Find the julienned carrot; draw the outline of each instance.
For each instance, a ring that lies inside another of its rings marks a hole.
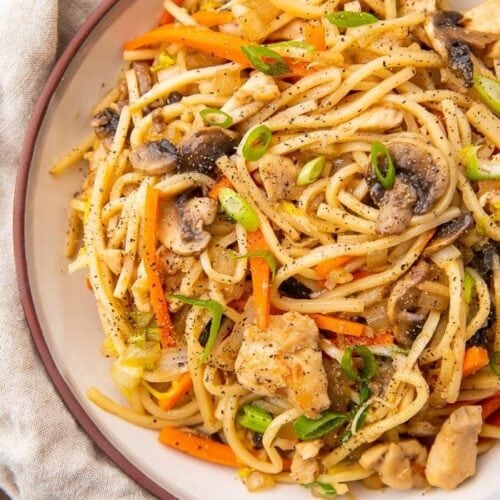
[[[253,296],[256,312],[256,318],[258,327],[264,329],[268,327],[270,315],[270,291],[271,271],[264,257],[249,257],[252,280]],[[260,230],[248,232],[247,236],[249,253],[259,251],[269,251],[269,248]]]
[[[166,25],[157,28],[134,39],[128,42],[124,46],[124,50],[134,50],[145,46],[163,43],[181,43],[188,47],[196,49],[210,53],[218,57],[236,62],[246,66],[250,66],[247,59],[241,50],[241,47],[250,43],[247,40],[231,35],[206,29],[187,26]]]
[[[359,337],[363,336],[365,329],[365,325],[355,322],[332,316],[317,314],[310,314],[310,316],[315,322],[318,328],[330,331],[338,334],[356,336],[354,337]]]
[[[304,33],[306,42],[316,47],[317,51],[322,51],[326,49],[325,40],[325,33],[324,28],[320,21],[311,21],[305,25]]]
[[[498,393],[493,396],[481,402],[482,410],[482,414],[483,420],[485,420],[492,415],[498,410],[500,410],[500,393]]]
[[[240,467],[236,456],[229,446],[170,427],[163,428],[159,435],[159,441],[164,444],[197,458],[207,461],[232,467]]]
[[[234,17],[231,11],[198,11],[191,16],[201,25],[210,27],[229,23],[233,21]]]
[[[165,10],[161,18],[160,17],[159,25],[161,26],[163,25],[172,23],[174,21],[174,17],[167,11]],[[183,0],[174,0],[174,3],[179,6],[181,6],[183,2]]]
[[[315,271],[318,278],[323,279],[327,278],[330,273],[334,270],[344,265],[353,259],[355,257],[349,256],[340,256],[322,262],[315,267]]]
[[[192,388],[193,384],[191,376],[189,372],[179,375],[179,378],[173,381],[169,390],[158,400],[158,404],[161,409],[165,411],[169,410],[174,407],[181,397],[188,393],[191,388]]]
[[[160,191],[150,187],[147,192],[144,221],[143,244],[143,254],[142,256],[146,272],[152,308],[160,331],[161,342],[163,347],[175,345],[174,332],[168,309],[167,302],[162,287],[160,279],[156,271],[156,223]]]
[[[394,343],[394,337],[392,333],[388,332],[375,334],[373,337],[364,336],[360,337],[351,336],[347,335],[342,337],[336,336],[331,339],[331,342],[337,347],[348,347],[354,345],[388,345]]]
[[[219,193],[222,188],[233,188],[233,186],[229,179],[226,177],[224,177],[221,179],[215,184],[213,186],[210,190],[208,194],[208,196],[212,199],[216,201],[218,201],[218,199]]]
[[[463,364],[463,378],[467,377],[475,373],[482,368],[488,365],[489,359],[487,350],[481,347],[476,346],[472,346],[465,351],[464,359]]]

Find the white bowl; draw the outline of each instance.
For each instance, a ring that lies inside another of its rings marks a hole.
[[[157,440],[158,432],[136,427],[93,406],[84,396],[88,387],[94,385],[113,398],[123,400],[108,376],[109,361],[98,354],[102,335],[92,293],[86,288],[82,274],[68,275],[63,250],[66,224],[68,200],[81,184],[82,174],[75,168],[56,179],[48,173],[50,164],[86,136],[89,130],[90,110],[114,84],[121,64],[121,44],[156,25],[162,5],[158,0],[104,0],[92,14],[72,41],[55,67],[39,99],[28,130],[16,191],[15,210],[15,249],[20,290],[29,326],[43,362],[61,396],[76,419],[94,441],[115,463],[140,484],[158,497],[171,498],[168,492],[180,498],[211,500],[257,497],[248,493],[236,476],[236,471],[202,462],[163,446]],[[432,491],[425,496],[433,500],[463,499],[496,500],[500,498],[498,471],[500,452],[498,448],[479,459],[478,474],[454,492]],[[310,498],[310,493],[300,486],[280,486],[258,495],[258,499]],[[421,498],[422,492],[374,492],[359,488],[357,497],[363,500],[387,499],[392,500]]]

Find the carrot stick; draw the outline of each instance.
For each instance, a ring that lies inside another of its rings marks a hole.
[[[317,314],[310,314],[310,316],[315,322],[318,328],[330,331],[339,334],[359,337],[363,335],[365,330],[365,325],[355,322],[332,316]]]
[[[249,259],[252,278],[253,296],[256,312],[257,325],[260,329],[264,329],[268,327],[270,316],[270,289],[271,271],[264,257],[250,257]],[[257,251],[270,250],[260,230],[247,233],[248,247],[249,253]]]
[[[174,22],[174,18],[169,12],[165,10],[161,18],[160,19],[159,24],[160,26]],[[183,2],[183,0],[174,0],[174,3],[179,6],[181,6]]]
[[[230,23],[234,18],[232,12],[226,11],[198,11],[191,16],[201,25],[210,27]]]
[[[239,63],[249,67],[249,62],[241,50],[241,46],[251,43],[243,39],[235,36],[206,29],[202,29],[189,26],[166,25],[157,28],[134,39],[128,42],[124,46],[124,50],[134,50],[146,46],[161,43],[181,43],[188,47],[193,48],[210,53],[218,57]]]
[[[236,456],[229,446],[176,429],[169,427],[162,429],[159,435],[159,441],[164,444],[197,458],[207,461],[232,467],[240,467]]]
[[[192,388],[193,384],[191,376],[189,372],[179,375],[179,378],[173,381],[169,390],[158,400],[158,404],[161,409],[165,411],[169,410],[174,407],[181,397],[188,393],[191,388]]]
[[[500,409],[500,393],[497,394],[481,402],[482,410],[482,415],[484,421],[495,412]]]
[[[325,40],[325,33],[324,28],[320,21],[311,21],[304,26],[305,41],[310,44],[316,47],[317,51],[323,51],[326,49]]]
[[[144,221],[143,242],[143,253],[142,257],[146,272],[152,307],[160,330],[161,343],[163,347],[175,345],[174,332],[169,313],[166,299],[162,289],[160,278],[156,271],[156,223],[158,206],[160,191],[150,187],[147,192]]]
[[[219,193],[221,189],[226,187],[229,188],[233,188],[233,186],[229,179],[226,177],[221,178],[216,184],[215,183],[209,192],[208,195],[212,200],[218,201],[218,199]]]
[[[316,275],[321,279],[327,278],[331,271],[342,266],[352,260],[355,257],[349,256],[340,256],[322,262],[318,264],[315,268]]]
[[[489,359],[487,350],[481,347],[476,346],[472,346],[465,351],[464,359],[463,364],[463,378],[467,377],[475,373],[482,368],[488,365]]]

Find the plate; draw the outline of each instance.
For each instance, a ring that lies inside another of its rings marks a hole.
[[[109,361],[99,355],[102,335],[93,297],[85,286],[82,274],[68,275],[63,252],[68,200],[81,184],[82,174],[76,167],[56,179],[48,173],[51,163],[88,134],[91,109],[114,84],[121,64],[121,46],[123,42],[151,28],[156,24],[161,4],[160,0],[105,0],[94,11],[71,42],[54,68],[38,101],[27,132],[16,189],[14,216],[15,255],[21,298],[33,339],[48,373],[68,408],[82,427],[108,457],[127,474],[157,497],[208,500],[252,498],[262,500],[278,500],[288,498],[311,498],[308,491],[298,486],[280,486],[259,494],[249,494],[238,479],[234,470],[202,462],[163,446],[157,440],[157,432],[134,426],[102,411],[85,399],[85,391],[93,384],[116,400],[123,400],[108,376]],[[460,499],[493,500],[500,498],[497,475],[500,462],[500,447],[480,458],[478,475],[453,492],[433,491],[426,494],[426,498],[434,500]],[[363,500],[405,500],[421,498],[422,492],[373,492],[359,488],[357,497]]]

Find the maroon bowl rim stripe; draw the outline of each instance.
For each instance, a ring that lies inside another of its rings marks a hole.
[[[32,337],[45,369],[62,400],[77,422],[108,458],[137,483],[156,497],[167,500],[175,500],[175,497],[133,465],[102,433],[83,408],[60,373],[50,352],[38,320],[29,281],[25,241],[25,221],[27,192],[31,163],[39,132],[52,97],[72,60],[93,30],[120,0],[103,0],[87,18],[70,42],[55,65],[36,103],[25,135],[15,189],[13,216],[13,234],[16,271],[21,302]]]

